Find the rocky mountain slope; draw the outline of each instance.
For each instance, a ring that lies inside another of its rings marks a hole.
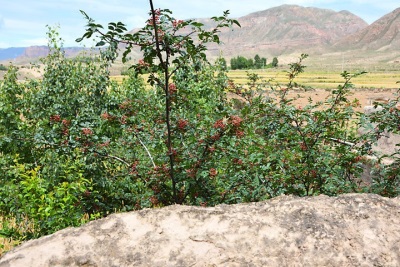
[[[159,209],[148,209],[134,212],[115,214],[103,219],[91,222],[79,228],[69,228],[39,239],[27,242],[7,253],[0,260],[0,267],[52,266],[151,266],[155,267],[182,266],[336,266],[382,266],[391,267],[400,266],[400,198],[389,199],[370,194],[349,194],[336,197],[323,196],[303,198],[288,196],[283,196],[263,202],[221,206],[206,208],[175,205]]]
[[[262,11],[250,14],[246,16],[238,18],[242,28],[235,28],[234,31],[226,30],[221,34],[221,38],[225,45],[216,49],[222,49],[225,55],[233,54],[237,54],[238,52],[252,54],[256,51],[266,52],[271,55],[278,55],[300,50],[303,52],[311,47],[326,47],[341,38],[359,31],[367,27],[367,23],[359,17],[347,11],[336,12],[332,10],[309,7],[305,7],[294,5],[283,5]]]
[[[395,10],[379,19],[369,26],[361,30],[342,39],[335,43],[334,47],[338,49],[345,49],[350,50],[354,49],[373,50],[381,51],[390,50],[399,50],[400,44],[400,8],[395,9]]]

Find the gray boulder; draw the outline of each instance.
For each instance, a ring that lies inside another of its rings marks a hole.
[[[91,222],[79,228],[68,228],[51,235],[27,242],[7,253],[0,260],[0,267],[37,266],[163,266],[350,266],[400,266],[400,198],[390,199],[371,194],[349,194],[336,197],[319,196],[302,198],[290,196],[282,196],[265,202],[233,205],[223,205],[207,208],[175,205],[159,209],[150,209],[127,213],[115,214],[103,219]]]

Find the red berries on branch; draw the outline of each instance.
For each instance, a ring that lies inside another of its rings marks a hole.
[[[154,9],[154,13],[155,23],[158,24],[159,24],[160,21],[161,11],[160,9],[156,9],[155,11]],[[150,26],[154,26],[154,23],[153,16],[148,19],[147,24]]]
[[[184,22],[183,20],[174,20],[172,23],[173,27],[176,28]]]
[[[221,129],[221,130],[225,129],[226,125],[223,120],[224,119],[219,119],[221,120],[217,120],[214,124],[213,127],[216,129]]]
[[[177,128],[182,131],[183,129],[184,131],[186,127],[189,123],[188,121],[183,119],[179,119],[177,123]]]
[[[141,67],[146,68],[150,66],[148,63],[147,63],[142,59],[141,58],[138,62],[139,67]]]
[[[82,130],[82,134],[85,135],[92,135],[93,133],[93,131],[89,128],[83,128]]]
[[[209,171],[209,175],[212,177],[215,177],[217,174],[218,173],[216,169],[215,168],[211,168]]]
[[[170,83],[168,86],[168,90],[170,95],[172,95],[176,93],[177,92],[177,88],[175,84],[174,83]]]
[[[243,120],[243,119],[236,115],[231,115],[230,118],[230,124],[231,124],[235,127],[240,127],[241,123]]]
[[[60,115],[56,114],[57,115],[51,115],[50,117],[50,121],[55,122],[59,122],[61,119]]]

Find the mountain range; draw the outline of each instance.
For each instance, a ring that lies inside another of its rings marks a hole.
[[[332,10],[294,5],[283,5],[265,10],[252,13],[237,19],[242,26],[231,29],[223,29],[219,36],[223,43],[220,47],[212,44],[209,48],[209,54],[217,57],[223,50],[223,55],[229,57],[240,55],[253,56],[257,53],[272,56],[277,56],[294,52],[309,53],[331,53],[341,51],[357,51],[361,50],[382,51],[399,51],[400,39],[400,8],[398,8],[369,25],[361,18],[347,11],[336,12]],[[0,60],[20,58],[35,58],[44,56],[48,52],[47,47],[39,47],[0,49]],[[66,48],[66,53],[72,56],[84,48]],[[197,19],[207,27],[212,28],[213,24],[210,19]]]
[[[354,49],[375,50],[379,51],[386,50],[399,50],[400,46],[400,8],[398,8],[393,11],[387,14],[373,23],[367,27],[356,32],[337,41],[333,46],[337,49]]]
[[[225,30],[221,35],[221,39],[225,44],[222,49],[225,55],[230,54],[234,55],[238,51],[242,51],[246,54],[252,54],[256,52],[266,53],[274,56],[301,50],[305,52],[311,48],[325,50],[335,42],[368,27],[367,23],[359,17],[347,11],[336,12],[332,10],[309,7],[303,7],[295,5],[284,5],[258,12],[252,13],[238,19],[242,27],[234,30]]]
[[[49,48],[46,46],[31,46],[29,47],[16,47],[6,48],[4,49],[0,48],[0,61],[3,60],[7,60],[28,59],[36,59],[38,58],[47,56],[49,52]],[[65,49],[64,47],[65,54],[70,57],[72,57],[78,55],[81,51],[86,50],[88,50],[86,48],[76,47],[66,47]]]

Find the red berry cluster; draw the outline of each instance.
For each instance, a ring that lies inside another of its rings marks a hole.
[[[301,150],[306,151],[307,150],[307,146],[306,143],[302,142],[301,141],[300,146]]]
[[[168,86],[168,90],[170,95],[172,95],[176,93],[177,92],[177,88],[175,84],[174,83],[170,83]]]
[[[125,115],[123,115],[120,119],[120,123],[122,124],[126,124],[127,122],[127,118],[129,118]]]
[[[114,119],[114,116],[113,116],[106,112],[105,112],[101,114],[101,118],[104,120],[110,121]]]
[[[217,120],[214,124],[213,127],[216,129],[221,129],[221,130],[225,129],[226,126],[224,122],[223,123],[223,119],[219,119],[221,120]]]
[[[64,127],[69,127],[69,126],[71,122],[69,120],[65,119],[64,120],[63,118],[62,123]]]
[[[241,159],[235,158],[232,160],[234,164],[241,165],[243,164],[243,161]]]
[[[160,19],[161,11],[160,9],[156,9],[155,11],[154,9],[155,16],[155,20],[156,24],[159,24]],[[153,26],[154,26],[153,19],[153,17],[150,17],[147,22],[148,25]]]
[[[103,143],[99,144],[100,147],[108,147],[110,143],[110,141],[108,140]]]
[[[157,172],[161,172],[167,174],[169,173],[169,169],[167,165],[165,164],[161,165],[163,166],[158,166],[158,165],[154,167],[154,171]]]
[[[70,125],[70,121],[65,119],[63,119],[62,122],[62,135],[64,136],[68,136],[69,134],[69,128],[68,128]]]
[[[243,137],[244,135],[244,131],[238,130],[235,131],[235,136],[239,138]]]
[[[217,174],[218,173],[216,169],[215,168],[211,168],[209,171],[209,175],[212,177],[215,177]]]
[[[85,135],[92,135],[93,133],[93,131],[89,128],[83,128],[82,130],[82,134]]]
[[[313,170],[310,171],[310,176],[314,178],[318,177],[317,176],[317,171],[313,169]]]
[[[218,133],[214,134],[214,135],[210,137],[213,141],[218,141],[221,137],[222,136]]]
[[[149,199],[152,204],[155,205],[159,204],[159,201],[157,197],[155,196],[151,196],[150,199]]]
[[[236,115],[231,115],[230,118],[230,124],[231,124],[235,127],[240,127],[241,123],[242,123],[243,119]]]
[[[62,131],[62,135],[64,136],[68,136],[69,134],[69,129],[65,127],[64,127]]]
[[[141,58],[138,62],[139,67],[149,67],[150,65],[142,59]]]
[[[50,121],[55,122],[59,122],[61,119],[60,115],[56,114],[57,115],[51,115],[50,117]]]
[[[55,123],[57,122],[61,122],[62,125],[61,132],[63,136],[68,136],[69,134],[69,127],[71,122],[69,120],[65,119],[62,119],[61,121],[61,116],[57,114],[58,115],[51,115],[50,117],[50,121]],[[68,143],[68,140],[64,140],[63,143],[65,145],[69,144]]]
[[[193,178],[195,177],[196,173],[195,169],[194,169],[190,168],[192,169],[187,169],[186,172],[188,176],[188,177]]]
[[[137,175],[138,174],[137,169],[137,165],[138,167],[139,161],[137,160],[133,162],[130,167],[130,174],[135,175]]]
[[[180,130],[185,130],[186,126],[187,128],[188,122],[188,121],[183,119],[179,119],[177,123],[177,128]]]
[[[127,99],[126,100],[122,102],[119,106],[119,108],[124,109],[126,109],[130,107],[131,105],[131,100]]]
[[[182,48],[185,43],[185,41],[183,40],[175,44],[173,45],[178,49]]]
[[[174,20],[172,23],[173,27],[176,28],[184,22],[183,20]]]
[[[164,39],[165,33],[162,29],[159,28],[157,29],[158,41],[162,42],[161,41]]]
[[[169,155],[167,156],[172,155],[174,157],[176,157],[178,154],[177,150],[176,150],[172,148],[168,151],[167,155]]]

